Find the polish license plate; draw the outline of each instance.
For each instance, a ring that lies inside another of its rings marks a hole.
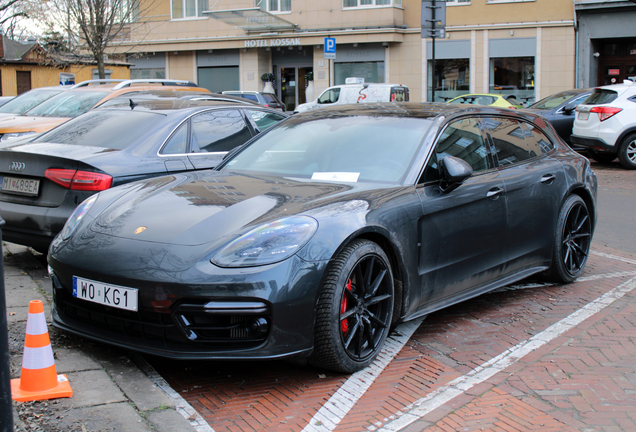
[[[138,311],[138,289],[124,287],[116,285],[106,284],[100,282],[73,276],[73,296],[77,298],[96,303],[117,308],[133,311]]]
[[[32,196],[36,196],[38,195],[40,180],[3,176],[5,177],[0,177],[0,191],[4,192],[28,195]]]
[[[589,112],[579,112],[578,115],[578,119],[581,120],[588,120],[589,116]]]

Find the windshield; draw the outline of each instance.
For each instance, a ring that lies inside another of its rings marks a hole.
[[[232,171],[270,173],[283,176],[319,180],[355,182],[360,181],[397,183],[404,177],[424,137],[432,122],[427,119],[380,116],[352,116],[348,117],[335,117],[304,121],[300,117],[290,119],[255,141],[226,164],[221,170]]]
[[[63,88],[55,89],[36,89],[23,93],[0,107],[0,113],[8,113],[22,115],[34,107],[40,104],[44,101],[62,92]]]
[[[156,113],[125,110],[107,110],[99,111],[95,110],[67,122],[47,133],[37,138],[34,142],[46,142],[68,144],[115,149],[124,149],[133,143],[146,132],[154,130],[157,124],[164,119],[165,115]]]
[[[576,94],[564,93],[557,93],[541,100],[529,106],[529,108],[534,109],[553,109],[565,103],[576,96]]]
[[[70,118],[75,117],[84,113],[96,105],[101,100],[107,96],[108,92],[98,91],[74,91],[70,90],[57,95],[45,101],[26,113],[27,116],[46,117],[66,117]]]

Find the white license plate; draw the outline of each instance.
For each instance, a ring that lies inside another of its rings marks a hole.
[[[34,196],[38,195],[40,180],[11,177],[3,176],[5,177],[0,177],[1,180],[0,185],[0,191],[5,192],[9,192],[28,195]]]
[[[73,279],[73,296],[77,298],[117,308],[133,311],[138,311],[138,289],[124,287],[115,285],[107,284],[74,276]]]
[[[589,116],[589,112],[579,112],[578,115],[578,119],[581,120],[588,120]]]

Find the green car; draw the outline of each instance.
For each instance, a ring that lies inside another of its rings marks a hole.
[[[518,101],[514,95],[506,94],[468,94],[466,95],[462,95],[448,101],[447,103],[459,103],[480,105],[487,106],[493,106],[507,108],[519,109],[523,108],[522,103]]]

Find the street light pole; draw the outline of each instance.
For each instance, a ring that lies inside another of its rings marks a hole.
[[[10,373],[10,360],[8,342],[8,333],[6,309],[6,302],[4,278],[4,269],[2,243],[2,227],[5,222],[0,216],[0,430],[3,432],[13,432],[14,428],[13,419],[13,409],[11,392]]]

